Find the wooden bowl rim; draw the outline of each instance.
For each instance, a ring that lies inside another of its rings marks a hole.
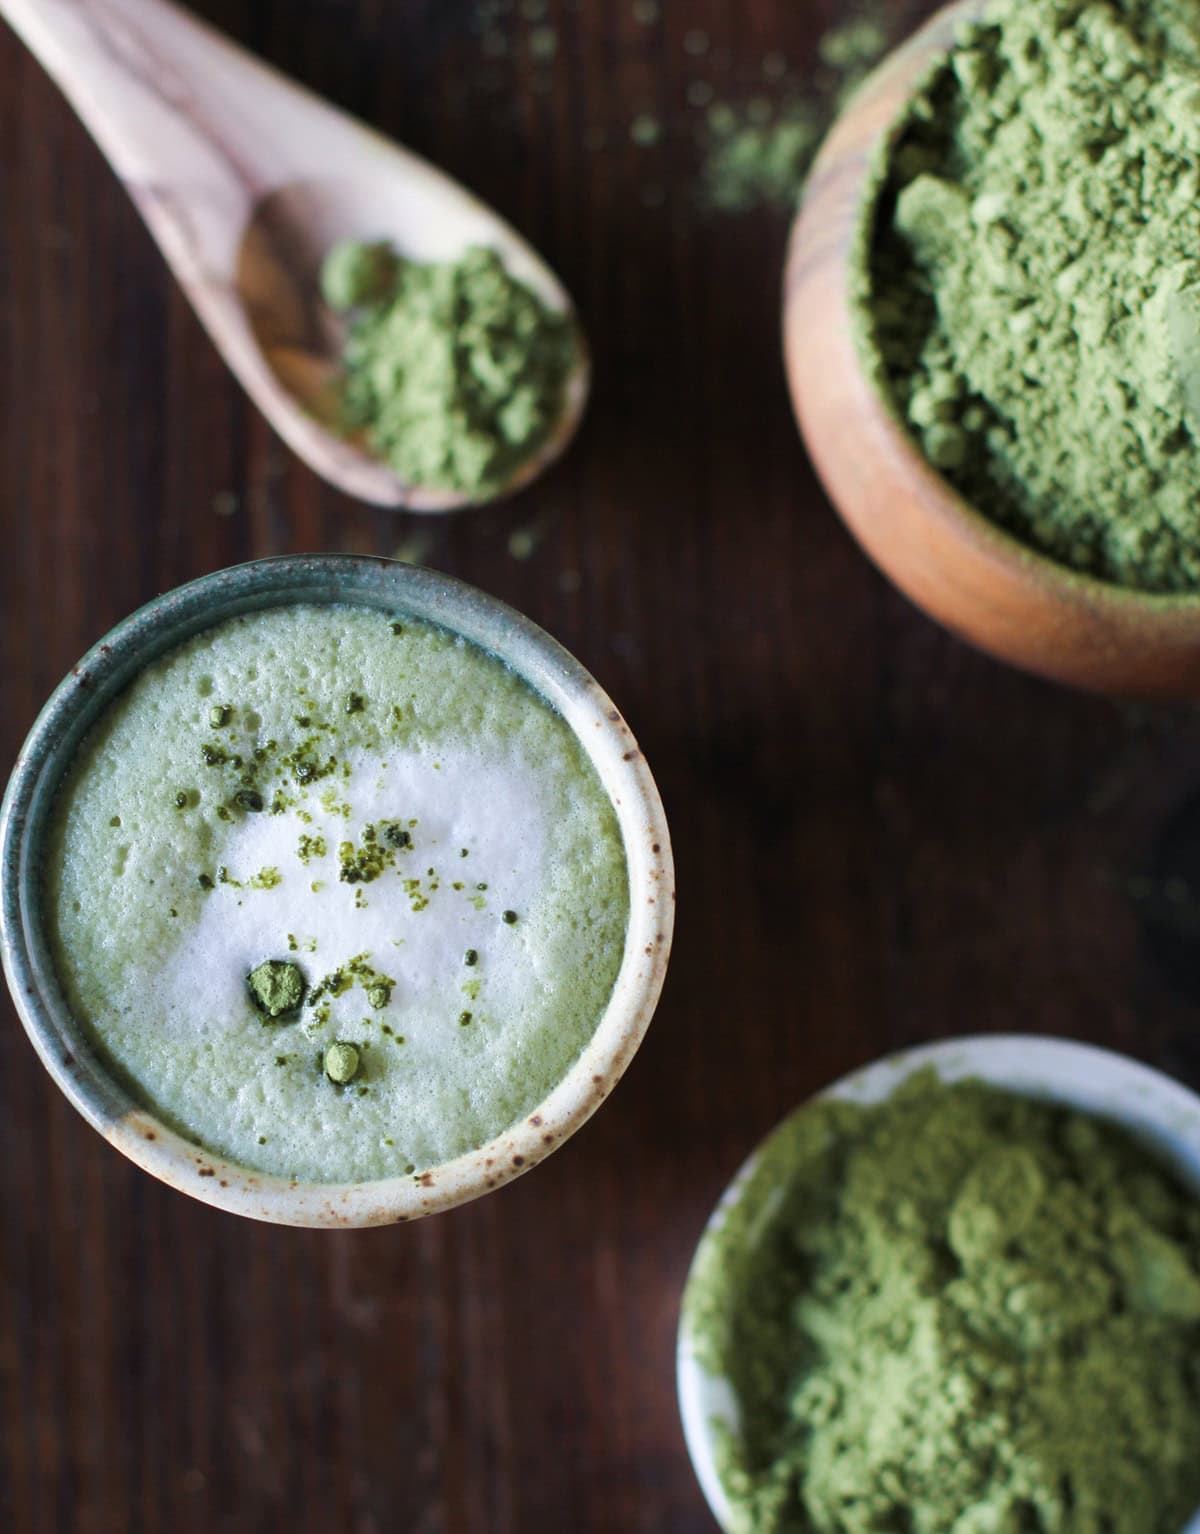
[[[849,345],[863,389],[880,408],[870,424],[887,432],[906,477],[913,479],[923,512],[949,536],[972,547],[1016,581],[1035,587],[1045,598],[1121,622],[1131,621],[1176,637],[1200,629],[1200,591],[1155,592],[1118,584],[1079,570],[1026,543],[970,502],[927,458],[904,422],[892,393],[882,381],[883,359],[874,344],[867,315],[855,299],[851,277],[856,268],[866,274],[875,213],[893,148],[917,93],[945,66],[961,24],[984,13],[987,0],[950,0],[890,51],[861,86],[832,127],[813,164],[791,230],[785,276],[784,331],[787,335],[804,215],[828,162],[839,157],[845,123],[886,73],[907,77],[902,108],[875,132],[865,150],[865,172],[859,194],[843,215],[848,221],[850,258],[837,291],[848,322]]]

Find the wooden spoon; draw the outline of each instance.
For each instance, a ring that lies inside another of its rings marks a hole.
[[[402,482],[384,463],[337,431],[337,389],[343,325],[321,300],[317,279],[322,257],[338,239],[391,239],[404,257],[423,261],[453,259],[472,243],[487,246],[551,308],[573,313],[568,294],[535,252],[489,209],[440,171],[285,78],[166,0],[0,0],[0,11],[60,86],[131,195],[210,336],[261,411],[289,445],[328,481],[362,500],[419,511],[449,511],[470,503],[463,493]],[[589,370],[581,336],[579,361],[568,381],[560,418],[546,442],[519,468],[504,494],[529,481],[562,451],[577,427],[588,390]]]
[[[784,340],[794,407],[812,459],[840,515],[869,556],[913,601],[939,622],[982,649],[1025,669],[1085,688],[1125,695],[1200,696],[1200,596],[1158,596],[1130,591],[1074,572],[1024,546],[974,509],[933,469],[883,398],[854,341],[851,289],[868,213],[873,169],[915,88],[951,45],[958,25],[981,11],[980,0],[963,0],[938,13],[873,74],[835,125],[816,161],[791,238],[784,295]]]

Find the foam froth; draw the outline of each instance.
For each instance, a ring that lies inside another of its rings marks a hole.
[[[252,1168],[318,1181],[368,1180],[438,1164],[491,1138],[535,1106],[571,1066],[601,1017],[621,962],[628,907],[627,869],[615,814],[566,721],[494,657],[435,627],[349,606],[290,606],[228,621],[150,665],[89,734],[60,791],[47,860],[47,917],[67,998],[101,1047],[156,1112],[207,1147]],[[246,974],[267,957],[299,965],[309,990],[299,1013],[272,1022],[254,1007]],[[350,1084],[338,1088],[320,1070],[322,1053],[338,1038],[360,1045],[362,1067]]]

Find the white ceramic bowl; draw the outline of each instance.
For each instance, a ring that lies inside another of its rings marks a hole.
[[[1067,1040],[1016,1035],[965,1037],[920,1047],[886,1057],[840,1080],[819,1096],[872,1104],[888,1098],[903,1079],[930,1065],[948,1082],[972,1076],[1023,1095],[1070,1106],[1117,1122],[1158,1155],[1200,1196],[1200,1096],[1160,1073],[1119,1054]],[[711,1511],[726,1534],[734,1534],[735,1524],[715,1467],[715,1424],[737,1431],[738,1403],[726,1379],[709,1374],[697,1361],[685,1320],[680,1325],[677,1353],[677,1383],[684,1434],[690,1458]],[[698,1257],[737,1199],[775,1131],[751,1154],[722,1195],[707,1224],[697,1252]],[[1181,1533],[1200,1534],[1200,1512]]]

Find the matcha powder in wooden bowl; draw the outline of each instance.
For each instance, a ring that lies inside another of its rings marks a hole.
[[[908,426],[931,461],[976,508],[1046,555],[1113,583],[1158,593],[1200,591],[1200,5],[1194,0],[991,0],[916,98],[886,164],[863,287],[864,340]]]

